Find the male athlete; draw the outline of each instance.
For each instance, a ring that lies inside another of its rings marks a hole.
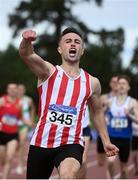
[[[3,155],[4,160],[3,167],[3,171],[2,178],[6,180],[10,171],[11,164],[17,149],[19,139],[18,134],[18,119],[21,117],[22,113],[22,105],[20,100],[17,96],[17,92],[18,92],[16,83],[9,83],[7,86],[7,94],[1,97],[0,98],[0,150]],[[24,119],[22,119],[24,122],[30,126],[33,125],[29,122],[31,121],[27,121]]]
[[[117,87],[118,82],[118,78],[117,76],[113,76],[110,80],[109,84],[110,90],[110,92],[105,94],[101,95],[100,100],[102,108],[105,113],[105,118],[107,123],[108,119],[108,118],[107,114],[108,114],[106,110],[107,107],[106,106],[107,102],[117,95],[118,89],[118,85]],[[107,159],[104,149],[103,144],[99,135],[98,134],[97,141],[97,158],[98,164],[99,166],[103,166],[105,163],[106,157]],[[106,175],[109,180],[111,178],[110,175],[108,167],[107,170]],[[111,170],[111,167],[110,168]]]
[[[26,88],[24,84],[20,83],[19,85],[18,83],[18,98],[21,100],[22,104],[22,118],[26,119],[26,121],[31,121],[33,125],[33,123],[35,118],[35,106],[32,98],[28,96],[24,93],[26,93]],[[23,160],[24,162],[23,156],[25,143],[27,139],[28,134],[30,127],[25,124],[25,122],[21,119],[18,124],[19,124],[19,141],[18,156],[19,154],[18,159],[19,160],[18,165],[16,171],[19,174],[23,174]]]
[[[89,103],[93,114],[95,123],[101,137],[107,156],[112,156],[118,153],[118,148],[110,142],[105,123],[103,114],[100,108],[99,101],[98,101],[101,91],[101,87],[98,79],[90,75],[85,71],[79,67],[80,59],[84,52],[84,42],[81,34],[75,28],[66,28],[61,34],[58,46],[58,51],[61,56],[62,62],[61,66],[55,66],[47,61],[44,60],[34,52],[34,50],[31,42],[36,40],[37,36],[34,31],[30,30],[23,32],[23,38],[19,50],[20,55],[31,70],[38,78],[39,106],[39,121],[37,125],[32,138],[28,157],[27,170],[27,178],[32,179],[38,178],[39,179],[44,178],[49,179],[55,165],[58,170],[59,178],[70,179],[76,178],[77,173],[81,166],[83,150],[82,121],[84,111],[86,107],[87,103]]]
[[[121,178],[124,179],[128,178],[128,170],[127,165],[129,158],[130,151],[130,147],[132,135],[132,123],[133,121],[138,123],[138,102],[133,98],[127,95],[130,88],[130,81],[129,77],[125,75],[120,75],[122,76],[118,76],[118,91],[117,96],[111,99],[107,105],[107,108],[109,108],[108,113],[108,120],[107,124],[108,128],[108,132],[112,143],[119,147],[119,160],[120,164]],[[109,173],[111,178],[114,178],[115,174],[115,160],[117,159],[110,157],[112,158],[107,158],[108,166]]]

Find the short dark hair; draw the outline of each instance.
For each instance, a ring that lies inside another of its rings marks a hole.
[[[128,83],[129,84],[130,84],[131,80],[129,76],[125,75],[119,75],[118,78],[118,80],[123,79],[125,79]]]
[[[59,41],[60,41],[63,36],[69,33],[74,33],[78,35],[83,39],[83,36],[82,35],[76,28],[72,27],[68,27],[62,31],[60,36]]]

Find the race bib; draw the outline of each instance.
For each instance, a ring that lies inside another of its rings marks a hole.
[[[67,106],[61,105],[59,105],[53,104],[49,106],[47,118],[49,122],[54,124],[61,125],[68,127],[70,127],[75,124],[77,117],[76,119],[77,115],[77,109],[74,107]]]
[[[15,116],[9,115],[4,115],[2,118],[2,124],[9,125],[9,126],[13,126],[17,124],[17,118]]]
[[[128,120],[124,118],[125,119],[121,118],[113,118],[111,121],[111,127],[114,128],[127,128],[128,126]]]

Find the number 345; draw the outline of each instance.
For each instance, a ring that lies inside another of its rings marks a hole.
[[[57,122],[57,121],[61,123],[59,124],[64,124],[68,126],[72,125],[73,117],[73,115],[67,114],[65,114],[63,113],[59,115],[57,112],[53,111],[52,110],[50,118],[48,119],[52,122]]]

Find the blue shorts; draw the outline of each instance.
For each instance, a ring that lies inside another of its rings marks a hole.
[[[83,136],[87,136],[91,137],[91,130],[90,126],[86,126],[88,127],[83,128]]]

